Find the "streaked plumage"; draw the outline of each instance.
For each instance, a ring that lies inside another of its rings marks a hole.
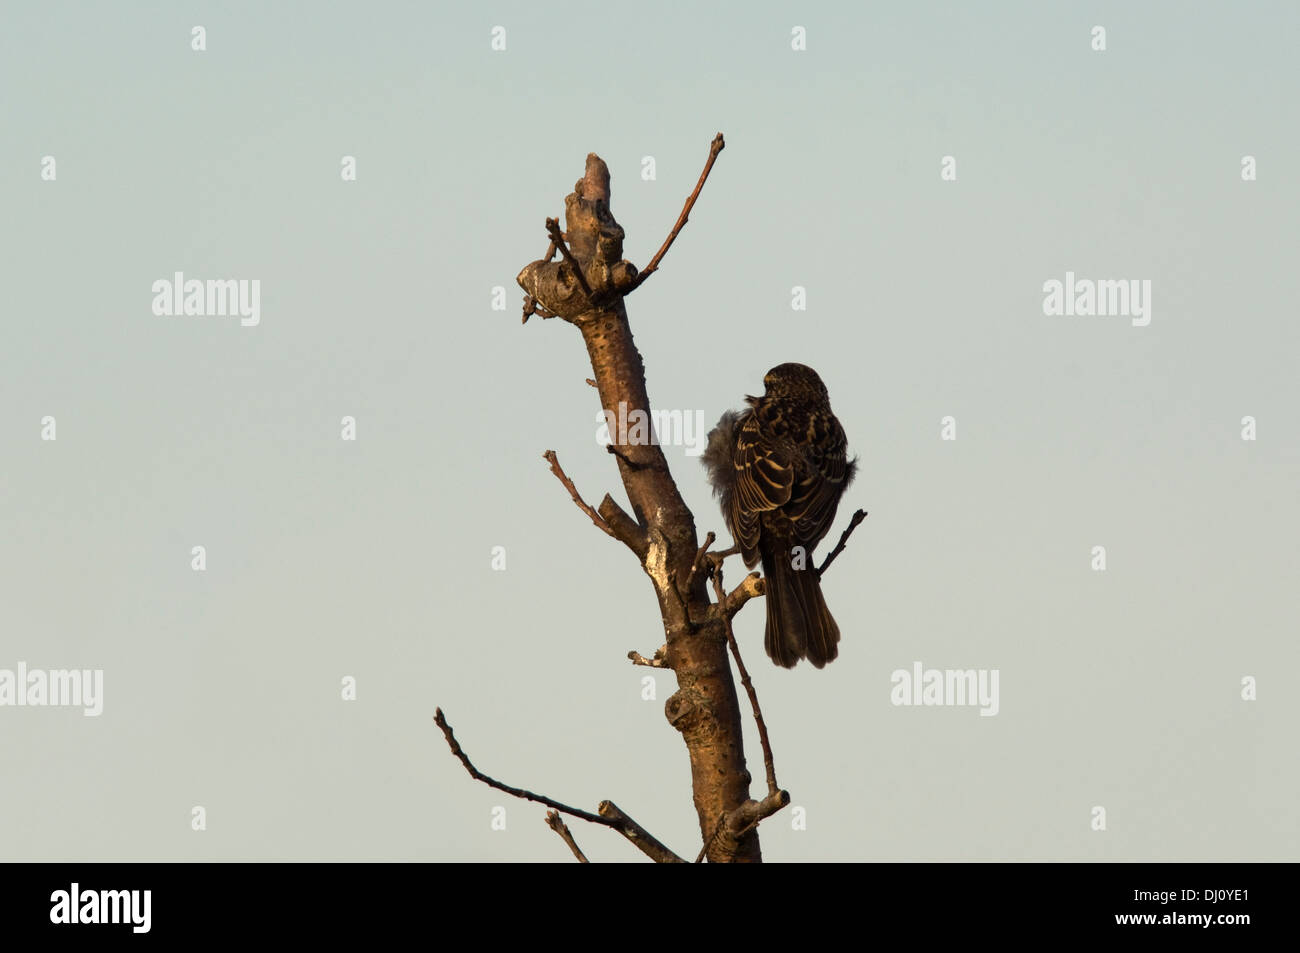
[[[856,462],[847,459],[847,442],[842,426],[831,411],[827,389],[816,372],[803,364],[789,363],[772,368],[764,378],[766,393],[761,397],[747,396],[748,411],[726,411],[711,434],[703,458],[728,527],[749,568],[761,562],[766,582],[767,622],[765,640],[766,653],[779,665],[792,668],[803,657],[819,669],[837,656],[840,632],[823,599],[812,549],[831,529],[840,499],[856,473]]]

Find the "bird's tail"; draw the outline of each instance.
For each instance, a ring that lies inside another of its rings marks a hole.
[[[815,566],[799,569],[794,568],[789,552],[773,552],[764,548],[761,555],[766,585],[765,599],[767,607],[765,646],[768,655],[777,664],[791,669],[801,659],[806,658],[818,669],[837,657],[840,635],[838,627],[826,605]]]

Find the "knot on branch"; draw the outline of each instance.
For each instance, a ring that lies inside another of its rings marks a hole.
[[[560,233],[558,222],[548,218],[547,227],[551,242],[546,259],[530,263],[518,274],[517,281],[530,298],[547,310],[573,323],[578,322],[583,314],[608,305],[635,287],[638,276],[637,267],[623,258],[624,231],[614,218],[609,206],[609,171],[603,160],[593,153],[588,153],[585,174],[565,200],[566,232]],[[557,250],[562,254],[561,261],[551,260]]]
[[[681,689],[672,695],[665,703],[665,715],[672,726],[690,738],[693,744],[717,733],[717,725],[713,707],[708,698],[693,690]]]

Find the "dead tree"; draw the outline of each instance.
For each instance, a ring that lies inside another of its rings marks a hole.
[[[606,448],[615,459],[632,512],[628,513],[607,493],[595,509],[586,503],[551,450],[543,455],[574,501],[600,530],[629,548],[654,586],[667,641],[651,658],[629,651],[631,663],[673,670],[679,687],[664,705],[667,719],[681,734],[689,753],[694,800],[703,844],[696,859],[714,862],[760,862],[758,823],[790,802],[789,793],[778,786],[768,737],[755,694],[732,634],[730,621],[750,599],[763,593],[763,580],[754,572],[728,593],[722,583],[722,563],[730,551],[709,552],[716,536],[711,532],[699,543],[694,518],[682,499],[659,445],[650,440],[611,444]],[[610,212],[610,174],[605,162],[593,153],[587,155],[585,173],[565,200],[565,230],[554,218],[545,221],[550,242],[545,258],[526,265],[516,279],[526,293],[523,316],[557,317],[579,329],[586,346],[602,408],[644,412],[651,419],[643,363],[633,339],[624,299],[654,272],[684,225],[725,142],[720,132],[713,140],[705,167],[667,239],[642,272],[622,257],[624,232]],[[683,860],[608,800],[593,814],[503,783],[480,772],[463,752],[440,708],[435,719],[452,751],[474,778],[512,795],[548,805],[547,823],[560,834],[580,861],[586,860],[557,811],[615,829],[658,863]],[[727,652],[730,647],[757,721],[764,759],[767,794],[755,801],[743,748],[741,712]],[[859,510],[819,572],[826,570],[864,514]]]

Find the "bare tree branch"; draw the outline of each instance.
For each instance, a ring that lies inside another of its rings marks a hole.
[[[557,317],[557,313],[550,311],[544,307],[531,294],[527,294],[524,299],[523,306],[522,323],[526,324],[530,316],[538,313],[543,319]],[[549,262],[554,258],[558,247],[553,239],[549,244],[543,260]],[[594,386],[594,382],[590,382]]]
[[[614,501],[610,495],[606,494],[598,508],[598,512],[617,538],[630,548],[640,561],[644,563],[649,545],[648,539],[644,528],[634,520]]]
[[[441,730],[453,755],[458,758],[471,776],[492,788],[522,799],[540,803],[555,810],[616,830],[640,850],[658,862],[686,863],[685,861],[665,846],[639,824],[609,801],[602,801],[598,807],[599,814],[592,814],[527,790],[507,785],[479,771],[472,763],[455,738],[453,730],[446,720],[441,708],[437,708],[434,720]]]
[[[559,812],[552,810],[547,813],[546,822],[549,827],[562,837],[580,863],[589,863],[588,859],[580,849]]]
[[[707,849],[709,862],[754,862],[762,860],[757,831],[740,832],[730,819],[752,816],[751,777],[745,763],[743,717],[728,652],[724,612],[713,610],[705,574],[693,571],[700,546],[693,515],[687,507],[660,446],[652,441],[619,442],[612,451],[631,508],[625,513],[607,496],[597,511],[611,531],[637,554],[640,564],[654,588],[666,638],[664,666],[674,671],[678,689],[664,704],[664,714],[683,739],[690,761],[693,799],[702,840],[708,840],[721,814],[729,819]],[[565,200],[565,229],[561,236],[593,294],[583,294],[569,261],[533,261],[522,268],[516,280],[525,293],[579,331],[587,350],[602,409],[608,413],[651,415],[644,363],[634,341],[624,298],[645,279],[623,255],[624,231],[610,211],[610,169],[597,154],[588,153],[584,173]],[[725,140],[719,134],[711,145],[709,160],[674,229],[645,272],[652,274],[684,225]],[[753,583],[743,584],[733,603],[756,591]],[[612,632],[623,631],[618,620],[609,620]]]
[[[766,587],[765,581],[757,571],[748,574],[742,582],[726,596],[725,602],[721,603],[722,610],[728,618],[732,617],[751,599],[765,594]]]
[[[817,571],[819,579],[838,555],[846,548],[846,544],[850,536],[856,528],[868,515],[867,511],[860,509],[854,513],[848,526],[842,534],[836,546],[829,554]]]
[[[713,567],[718,567],[722,566],[726,559],[732,556],[741,554],[741,547],[734,545],[727,549],[706,554],[705,559],[710,565],[709,572],[713,572]]]
[[[666,646],[657,650],[652,658],[648,659],[635,650],[629,651],[627,657],[632,661],[634,665],[661,668],[668,668],[665,658]]]
[[[522,319],[522,323],[527,323],[528,319],[534,314],[538,314],[544,319],[557,317],[556,313],[550,311],[540,304],[535,298],[530,295],[526,295],[524,299]]]
[[[583,512],[587,514],[595,525],[612,538],[618,539],[617,533],[601,518],[599,514],[582,499],[574,484],[565,473],[559,463],[555,451],[549,450],[542,455],[549,462],[551,470],[569,492],[574,502]]]
[[[536,794],[527,790],[506,785],[479,771],[472,763],[455,738],[452,728],[447,722],[441,708],[437,708],[434,720],[441,730],[452,752],[461,762],[471,776],[493,788],[518,798],[533,801],[593,823],[615,828],[615,823],[606,818],[569,806],[545,796]]]
[[[553,218],[546,218],[546,227],[551,239],[553,249],[558,249],[575,274],[578,283],[589,300],[593,298],[593,294],[584,274],[582,267],[570,251],[560,230],[558,220]]]
[[[716,534],[709,530],[691,565],[687,586],[688,592],[694,583],[697,577],[708,572],[709,563],[705,559],[707,552],[716,540]]]
[[[688,197],[676,223],[661,247],[644,270],[640,272],[628,293],[635,290],[653,273],[657,270],[660,262],[688,220],[691,211],[719,154],[725,146],[724,135],[720,131],[712,141],[708,158],[694,190]]]
[[[764,819],[780,810],[790,802],[790,796],[787,791],[779,790],[768,795],[761,801],[751,800],[742,805],[728,817],[726,827],[729,832],[734,831],[733,836],[739,837],[753,829]]]
[[[686,861],[668,848],[610,801],[606,800],[600,803],[598,810],[611,824],[644,853],[657,863],[685,863]]]
[[[772,752],[766,727],[754,687],[739,652],[732,628],[730,619],[725,610],[726,595],[723,586],[722,570],[720,566],[713,574],[713,582],[719,612],[723,619],[728,643],[750,701],[758,731],[763,752],[766,777],[769,796],[775,795],[780,789],[777,783]]]

